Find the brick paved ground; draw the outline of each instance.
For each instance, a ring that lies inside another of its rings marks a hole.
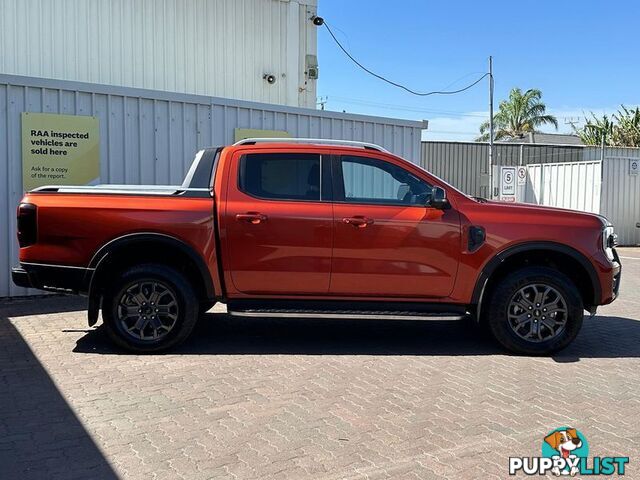
[[[538,455],[545,432],[566,424],[578,428],[588,437],[592,455],[630,455],[629,478],[640,478],[640,403],[638,395],[640,364],[640,249],[623,249],[624,275],[621,298],[585,324],[574,345],[552,359],[506,356],[494,344],[459,324],[229,319],[220,309],[208,314],[192,339],[174,354],[154,356],[124,355],[112,348],[101,329],[87,329],[83,301],[63,297],[0,302],[0,478],[284,478],[291,479],[394,478],[505,478],[508,456]]]

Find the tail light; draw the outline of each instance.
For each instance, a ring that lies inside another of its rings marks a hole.
[[[37,209],[36,205],[28,203],[22,203],[18,206],[17,213],[17,235],[20,248],[21,247],[26,247],[37,242]]]

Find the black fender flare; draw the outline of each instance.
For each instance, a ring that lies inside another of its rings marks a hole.
[[[476,281],[472,297],[471,304],[477,306],[478,314],[483,297],[485,288],[492,275],[503,262],[514,255],[527,251],[533,250],[540,251],[550,251],[565,254],[580,264],[588,274],[594,293],[594,301],[598,302],[601,297],[602,291],[598,275],[591,261],[584,255],[570,246],[558,243],[546,241],[535,241],[516,244],[505,249],[496,254],[490,261],[486,263]]]
[[[88,307],[88,317],[89,325],[93,326],[97,321],[100,304],[100,299],[97,291],[100,268],[119,250],[137,243],[151,242],[180,250],[189,257],[197,268],[202,279],[207,299],[214,301],[216,297],[212,278],[206,263],[200,254],[192,247],[183,241],[169,235],[151,232],[140,232],[123,235],[111,240],[102,246],[93,256],[88,266],[84,281],[89,298]]]

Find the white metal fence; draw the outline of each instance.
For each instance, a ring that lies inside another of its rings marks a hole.
[[[553,163],[541,164],[533,164],[527,166],[528,179],[525,197],[525,202],[596,213],[600,213],[600,201],[602,166],[600,161],[592,162]]]
[[[281,106],[202,96],[0,74],[0,181],[3,189],[0,195],[0,297],[22,295],[36,292],[16,287],[11,283],[9,272],[11,266],[17,264],[18,245],[15,236],[15,209],[22,196],[21,112],[38,112],[98,116],[100,128],[100,175],[102,183],[137,184],[180,184],[196,150],[205,146],[230,144],[234,141],[234,128],[285,130],[293,136],[353,140],[376,143],[415,163],[419,163],[422,122],[410,121]]]
[[[603,160],[564,163],[535,164],[527,166],[528,176],[525,202],[590,212],[603,215],[614,224],[621,245],[640,245],[640,173],[632,167],[633,162],[640,162],[640,155],[634,156],[640,149],[626,149],[621,156],[605,156]]]

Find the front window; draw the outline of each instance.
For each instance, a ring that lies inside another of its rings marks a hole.
[[[345,201],[351,203],[382,204],[424,206],[429,202],[432,190],[432,186],[404,169],[388,162],[367,157],[343,156],[341,161],[344,197]]]

